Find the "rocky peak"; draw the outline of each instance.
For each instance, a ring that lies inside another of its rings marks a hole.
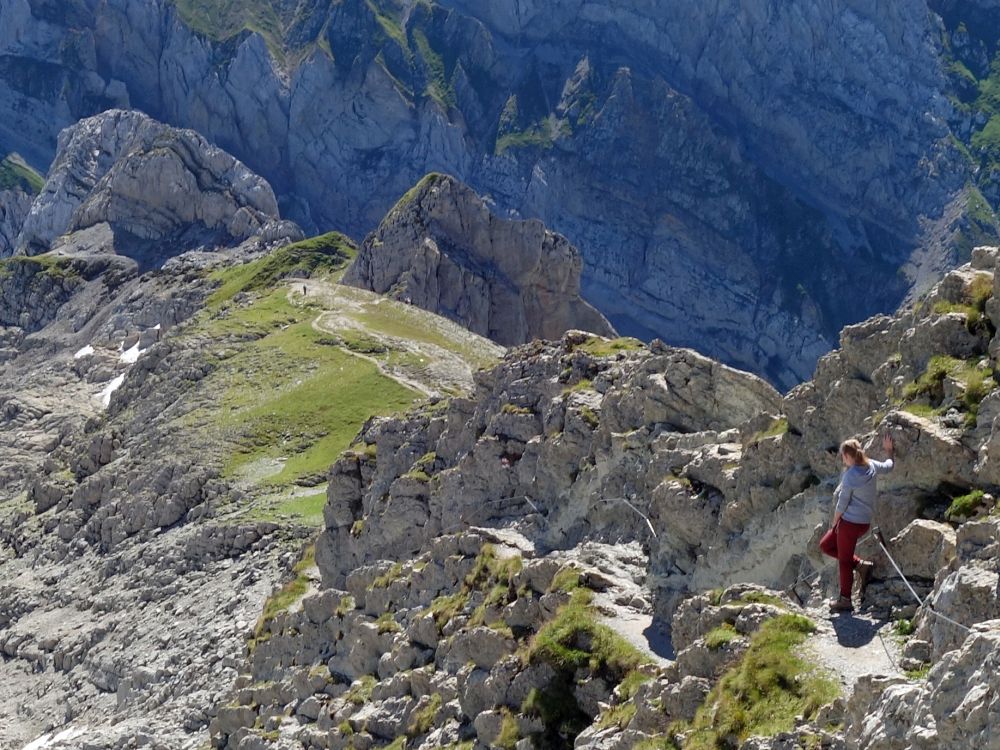
[[[345,276],[345,282],[404,300],[464,324],[468,329],[506,345],[525,343],[533,338],[554,339],[573,327],[604,335],[614,333],[606,318],[580,297],[581,256],[565,237],[548,230],[539,220],[508,220],[495,215],[483,199],[456,179],[433,173],[423,179],[401,199],[361,247],[357,258]]]
[[[185,250],[236,245],[254,235],[269,240],[301,238],[301,234],[293,224],[280,221],[277,202],[269,184],[229,154],[212,145],[195,131],[172,128],[135,111],[111,110],[77,123],[60,134],[58,151],[44,187],[31,206],[17,241],[17,252],[32,255],[49,251],[58,237],[105,224],[111,229],[114,252],[134,258],[141,267],[154,267]]]

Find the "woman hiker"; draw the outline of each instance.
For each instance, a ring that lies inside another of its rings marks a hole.
[[[818,544],[822,552],[839,560],[840,597],[830,603],[830,612],[852,612],[851,590],[855,571],[859,578],[859,587],[863,593],[873,570],[873,562],[863,560],[854,554],[857,541],[869,530],[877,494],[877,475],[890,472],[893,468],[894,443],[892,437],[887,434],[883,437],[882,444],[888,458],[884,461],[876,461],[867,457],[858,440],[850,439],[841,444],[840,455],[846,468],[834,493],[836,504],[832,525]]]

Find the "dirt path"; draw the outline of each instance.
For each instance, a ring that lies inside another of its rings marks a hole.
[[[289,279],[289,300],[295,304],[317,302],[325,309],[312,321],[314,329],[342,338],[344,351],[373,363],[387,376],[431,398],[470,392],[474,386],[473,373],[481,367],[490,365],[503,356],[504,348],[446,319],[416,307],[398,302],[364,290],[316,279]]]
[[[810,608],[807,613],[817,625],[817,631],[808,641],[805,648],[806,654],[838,676],[847,696],[851,694],[859,677],[868,674],[902,674],[897,665],[901,656],[900,646],[889,622],[875,619],[863,612],[844,615],[831,616],[825,609]]]

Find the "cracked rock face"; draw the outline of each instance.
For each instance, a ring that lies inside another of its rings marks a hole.
[[[581,259],[578,252],[565,238],[546,229],[540,222],[507,220],[497,217],[472,190],[451,177],[430,174],[405,196],[366,240],[344,278],[346,283],[401,299],[456,321],[471,330],[505,345],[523,344],[533,339],[554,339],[572,327],[610,336],[614,331],[604,317],[580,297]]]
[[[17,241],[17,251],[31,255],[48,251],[58,237],[107,224],[111,231],[115,252],[132,257],[144,269],[161,265],[167,259],[188,249],[235,245],[256,235],[268,240],[302,238],[296,226],[279,221],[277,202],[269,185],[232,156],[211,145],[197,133],[168,127],[138,112],[113,110],[81,121],[61,134],[58,151],[45,185],[25,219]]]
[[[833,347],[840,326],[895,307],[914,285],[921,287],[953,261],[953,232],[962,213],[968,165],[950,140],[937,4],[914,0],[873,7],[860,1],[833,6],[816,0],[778,9],[764,0],[661,6],[644,2],[477,3],[455,0],[419,5],[402,17],[393,2],[320,3],[286,21],[290,55],[276,60],[263,37],[249,32],[218,42],[192,31],[173,2],[76,4],[72,13],[55,14],[45,2],[20,0],[2,8],[0,50],[9,62],[0,81],[0,145],[27,155],[40,168],[51,160],[60,128],[110,107],[136,107],[176,126],[194,128],[271,180],[289,216],[305,226],[346,228],[359,237],[376,226],[393,202],[428,171],[447,171],[495,201],[498,212],[539,219],[571,240],[583,255],[583,292],[622,333],[697,348],[787,388],[808,378],[818,357]],[[862,278],[854,271],[860,258],[871,271]]]

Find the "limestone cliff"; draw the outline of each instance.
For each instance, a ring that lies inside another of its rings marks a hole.
[[[563,237],[547,230],[539,221],[505,220],[494,215],[474,192],[451,177],[430,174],[405,195],[363,244],[346,274],[343,281],[406,301],[449,318],[503,345],[521,344],[534,339],[555,339],[573,327],[604,335],[614,332],[604,317],[580,297],[580,253]]]
[[[910,290],[925,288],[974,243],[996,235],[988,140],[980,135],[993,105],[970,104],[969,77],[986,79],[994,37],[963,45],[962,20],[975,17],[974,3],[803,4],[775,9],[768,2],[685,3],[661,7],[642,2],[474,3],[457,0],[411,6],[391,0],[314,3],[300,13],[287,4],[262,3],[260,19],[238,14],[229,4],[145,3],[73,3],[71,13],[55,13],[49,2],[18,0],[1,8],[0,143],[42,168],[54,154],[58,129],[108,107],[136,107],[176,126],[193,128],[270,179],[288,216],[304,225],[344,228],[359,236],[375,227],[398,196],[430,170],[447,171],[494,200],[499,211],[541,219],[581,249],[584,293],[622,333],[689,346],[764,375],[783,388],[802,382],[845,324],[894,308]]]
[[[58,237],[106,225],[111,233],[111,250],[135,259],[143,269],[161,265],[168,258],[190,249],[212,250],[218,246],[233,246],[253,236],[270,241],[302,238],[296,226],[279,221],[277,202],[269,185],[230,155],[213,146],[196,133],[168,127],[140,113],[114,110],[81,121],[61,134],[57,155],[41,193],[35,198],[18,235],[16,251],[32,255],[49,251]]]

